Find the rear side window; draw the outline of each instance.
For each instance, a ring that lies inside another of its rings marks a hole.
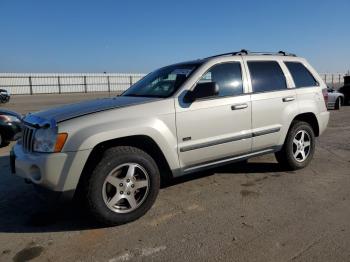
[[[297,88],[301,87],[305,87],[316,86],[319,84],[308,70],[302,63],[296,62],[285,62],[285,64],[290,72],[294,81],[295,85]]]
[[[249,61],[247,62],[251,77],[252,85],[253,92],[262,92],[279,90],[283,90],[287,88],[286,81],[285,77],[282,70],[279,65],[276,61]]]
[[[215,82],[219,87],[219,97],[228,96],[232,96],[239,95],[243,93],[243,88],[242,77],[241,66],[239,62],[230,62],[228,63],[224,63],[215,65],[212,67],[203,75],[199,81],[199,83],[208,82]]]

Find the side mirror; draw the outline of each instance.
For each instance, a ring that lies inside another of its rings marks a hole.
[[[189,92],[188,93],[186,96],[187,99],[192,102],[198,99],[209,97],[217,96],[219,93],[219,86],[214,82],[205,82],[203,83],[199,83],[195,86],[193,90]]]

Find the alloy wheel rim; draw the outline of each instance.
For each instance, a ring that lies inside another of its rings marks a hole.
[[[149,176],[145,169],[141,165],[134,163],[125,163],[114,168],[107,176],[103,184],[102,190],[102,194],[104,202],[109,209],[114,212],[119,213],[128,213],[133,211],[139,207],[145,200],[149,192],[150,183]]]
[[[305,130],[301,130],[299,131],[298,131],[293,140],[293,155],[294,159],[298,162],[302,162],[305,161],[308,157],[310,153],[311,145],[311,138],[310,134],[306,131]]]

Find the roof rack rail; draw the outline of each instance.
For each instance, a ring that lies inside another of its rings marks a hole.
[[[289,53],[281,50],[277,53],[282,55],[285,56],[294,56],[295,58],[296,54],[292,53]]]
[[[243,49],[240,51],[231,52],[219,54],[207,57],[205,58],[213,58],[223,56],[229,56],[229,55],[233,56],[238,55],[247,54],[250,52],[244,49]]]
[[[234,52],[230,52],[216,55],[207,57],[207,59],[209,58],[213,58],[223,56],[227,56],[232,55],[230,56],[245,55],[251,55],[249,54],[256,55],[276,55],[289,56],[293,56],[295,57],[297,55],[283,51],[273,52],[251,52],[245,49],[242,49],[242,50]]]
[[[262,55],[275,55],[290,56],[297,56],[294,54],[283,51],[279,51],[277,52],[250,52],[247,54]]]

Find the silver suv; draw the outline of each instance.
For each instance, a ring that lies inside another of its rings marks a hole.
[[[44,189],[67,196],[80,195],[91,214],[99,221],[108,225],[122,224],[137,219],[149,210],[157,197],[161,179],[175,177],[264,154],[275,153],[276,158],[285,168],[294,170],[305,167],[312,159],[315,149],[315,138],[325,130],[329,119],[324,97],[327,93],[326,85],[305,59],[284,52],[272,53],[254,53],[243,51],[218,55],[203,59],[166,66],[150,73],[119,96],[74,104],[29,114],[24,119],[23,137],[14,147],[11,153],[12,172],[30,181],[40,189]]]

